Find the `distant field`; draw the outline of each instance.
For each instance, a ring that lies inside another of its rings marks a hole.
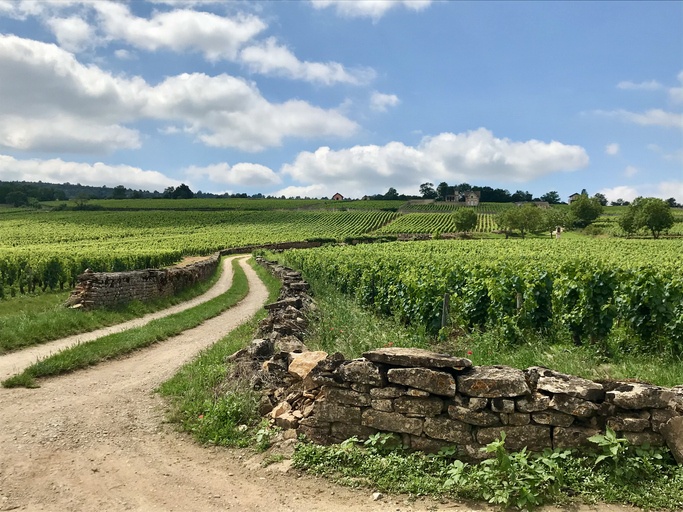
[[[398,234],[402,233],[411,234],[421,234],[423,233],[432,234],[436,232],[443,233],[453,233],[458,231],[456,228],[453,215],[442,213],[407,213],[391,223],[384,226],[377,230],[377,233],[384,234]],[[489,233],[498,229],[495,219],[495,215],[487,213],[477,213],[478,222],[474,231],[480,233]]]

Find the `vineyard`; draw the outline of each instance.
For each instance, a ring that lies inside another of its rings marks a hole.
[[[436,241],[291,251],[285,253],[286,263],[300,269],[310,278],[326,281],[380,313],[394,316],[403,323],[423,325],[434,334],[441,328],[444,294],[450,294],[450,315],[458,324],[473,329],[498,328],[512,342],[521,340],[526,331],[544,332],[556,325],[568,329],[576,343],[597,342],[605,339],[616,326],[625,327],[641,347],[656,347],[659,340],[664,340],[666,350],[681,354],[683,344],[683,240],[648,241],[607,239],[567,240],[531,240],[504,240]]]
[[[410,213],[452,213],[461,208],[473,208],[479,214],[494,214],[499,213],[516,205],[513,203],[481,203],[475,207],[468,207],[463,205],[463,203],[447,202],[441,201],[424,204],[420,203],[414,204],[409,203],[401,206],[401,212]]]
[[[410,234],[439,232],[442,233],[453,233],[458,231],[455,225],[453,214],[437,213],[410,213],[401,216],[393,222],[380,228],[377,232],[381,234],[393,234],[406,233]],[[477,224],[475,231],[481,233],[488,233],[498,230],[495,220],[495,215],[487,213],[477,213]]]
[[[199,211],[150,210],[146,211],[4,212],[0,218],[0,295],[30,292],[73,286],[77,275],[87,268],[97,271],[117,271],[165,266],[176,262],[186,255],[201,255],[236,246],[306,240],[316,238],[342,240],[346,237],[356,237],[375,230],[397,217],[396,213],[384,211],[221,211],[217,212]]]

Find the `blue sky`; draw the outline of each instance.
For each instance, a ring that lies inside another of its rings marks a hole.
[[[405,194],[417,194],[420,183],[462,183],[531,191],[536,197],[555,189],[563,198],[582,189],[628,200],[641,195],[683,200],[683,2],[472,2],[327,0],[250,2],[160,1],[0,0],[0,180],[65,182],[159,190],[185,182],[195,191],[322,197],[339,192],[350,198],[385,192],[390,186]]]

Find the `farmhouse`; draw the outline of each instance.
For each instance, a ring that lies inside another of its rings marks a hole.
[[[464,202],[468,206],[478,206],[480,201],[481,191],[472,191],[460,192],[457,190],[455,190],[453,195],[448,195],[444,198],[446,202]]]
[[[569,196],[569,204],[577,200],[581,197],[581,194],[577,193],[574,193]]]
[[[332,200],[335,200],[340,201],[344,199],[344,195],[343,197],[340,193],[336,193],[332,196]]]

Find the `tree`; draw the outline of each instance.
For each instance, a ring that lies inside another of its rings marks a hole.
[[[18,191],[13,191],[6,194],[5,198],[5,202],[12,205],[16,207],[24,206],[28,205],[28,197],[24,192],[16,190]]]
[[[607,206],[608,202],[606,196],[600,193],[596,193],[593,197],[598,200],[602,207]]]
[[[625,214],[620,216],[617,221],[622,230],[629,236],[633,235],[639,228],[638,223],[636,217],[636,209],[632,207],[629,207]]]
[[[174,199],[190,199],[194,197],[194,194],[188,186],[183,183],[174,190],[171,197]]]
[[[476,213],[474,209],[461,207],[457,209],[453,215],[454,219],[454,223],[457,231],[462,232],[467,232],[471,231],[476,227],[478,218]]]
[[[652,197],[643,198],[639,197],[630,205],[628,214],[632,214],[636,230],[641,229],[648,229],[656,240],[662,232],[671,228],[674,223],[674,217],[671,208],[667,202],[661,199]]]
[[[392,187],[390,187],[386,193],[383,198],[387,200],[394,200],[398,199],[399,195],[396,189]]]
[[[112,198],[115,199],[125,199],[127,195],[127,192],[125,186],[121,185],[114,187],[113,191],[112,192]]]
[[[556,191],[550,191],[540,197],[540,200],[543,201],[547,202],[550,204],[560,204],[561,202],[561,198],[558,192]]]
[[[519,190],[512,194],[511,199],[514,202],[525,202],[532,201],[533,197],[531,193],[527,191],[523,191]]]
[[[437,186],[436,191],[439,199],[444,200],[445,200],[450,188],[448,184],[446,182],[442,182]]]
[[[568,216],[565,210],[558,208],[551,208],[544,211],[541,220],[541,228],[548,232],[552,235],[555,230],[559,227],[564,228],[568,225]]]
[[[427,182],[420,185],[420,193],[424,199],[434,199],[437,197],[437,193],[432,182]]]
[[[512,230],[519,230],[523,239],[526,233],[540,230],[545,228],[543,221],[543,213],[541,209],[532,204],[526,204],[522,206],[509,208],[505,210],[497,216],[496,222],[506,233],[506,239]]]
[[[675,198],[671,197],[672,198],[668,198],[665,202],[672,208],[675,208],[679,206]]]
[[[603,207],[597,197],[589,198],[587,194],[582,193],[579,198],[571,203],[570,208],[570,213],[572,217],[574,226],[584,228],[589,225],[599,217],[603,210]]]

